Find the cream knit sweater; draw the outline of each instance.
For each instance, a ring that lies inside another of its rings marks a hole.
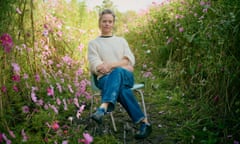
[[[105,38],[101,37],[97,37],[96,39],[90,41],[88,45],[88,59],[90,66],[90,68],[91,72],[96,74],[99,75],[99,74],[96,69],[96,67],[104,62],[109,63],[113,62],[117,62],[123,59],[123,57],[127,57],[129,60],[131,65],[134,66],[135,62],[135,58],[126,40],[122,37],[113,36],[111,37]]]

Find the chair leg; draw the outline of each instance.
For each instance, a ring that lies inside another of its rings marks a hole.
[[[112,113],[113,112],[110,112],[110,116],[112,121],[113,127],[115,132],[117,132],[117,130],[115,122],[114,117]],[[91,101],[90,114],[91,115],[92,115],[93,111],[94,97],[100,94],[94,94],[92,97]]]
[[[147,115],[145,103],[143,92],[141,89],[136,89],[137,93],[138,91],[141,96],[143,109],[145,117],[147,118]]]
[[[110,114],[113,126],[115,132],[117,132],[117,130],[115,122],[114,117],[111,111]]]
[[[94,99],[95,95],[93,95],[91,99],[90,114],[91,115],[93,111],[93,107]]]

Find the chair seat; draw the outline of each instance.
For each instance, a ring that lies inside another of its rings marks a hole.
[[[131,90],[135,90],[140,89],[144,87],[144,84],[140,83],[138,83],[134,84],[134,85],[131,89]],[[96,87],[96,85],[92,85],[92,90],[95,91],[100,91],[99,88]]]
[[[137,84],[133,84],[135,85],[130,89],[134,90],[139,89],[144,87],[144,84],[140,83],[135,83]]]

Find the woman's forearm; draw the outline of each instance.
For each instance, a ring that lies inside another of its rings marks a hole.
[[[121,61],[110,63],[104,63],[98,66],[97,67],[97,71],[103,74],[108,73],[113,69],[117,67],[121,67],[126,69],[130,71],[133,71],[133,66],[129,65],[129,59],[126,57],[124,57]]]
[[[124,57],[122,60],[117,62],[111,63],[110,64],[111,69],[113,69],[117,67],[123,67],[129,65],[129,61],[128,58]]]

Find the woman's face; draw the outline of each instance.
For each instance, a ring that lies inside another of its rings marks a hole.
[[[101,34],[104,35],[112,35],[112,31],[114,24],[114,19],[112,15],[110,14],[104,14],[104,16],[103,14],[99,23],[99,27],[101,31]]]

